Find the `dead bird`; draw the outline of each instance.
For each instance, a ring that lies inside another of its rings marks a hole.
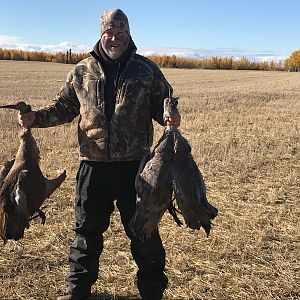
[[[64,169],[55,179],[48,179],[43,176],[39,166],[40,158],[39,150],[30,128],[21,128],[20,143],[15,159],[6,162],[0,172],[0,236],[6,244],[8,239],[18,240],[23,238],[25,229],[29,227],[29,221],[37,215],[41,217],[43,225],[46,219],[45,215],[40,208],[46,199],[59,187],[66,177],[66,172]],[[31,107],[22,101],[15,104],[0,106],[0,108],[5,108],[16,109],[23,113],[31,111]]]
[[[169,207],[172,200],[172,180],[170,170],[173,157],[172,148],[173,150],[173,142],[172,137],[168,139],[169,133],[166,131],[151,154],[146,155],[141,162],[138,173],[135,180],[135,184],[137,196],[137,209],[134,217],[131,222],[132,230],[134,234],[142,240],[149,237],[160,221],[164,213]]]
[[[209,203],[206,196],[206,187],[202,175],[195,162],[191,154],[191,148],[187,140],[183,137],[178,129],[166,126],[163,135],[158,142],[151,154],[146,155],[142,161],[135,181],[137,196],[137,206],[135,214],[131,222],[131,227],[135,236],[142,240],[150,237],[152,232],[156,229],[165,211],[168,209],[178,225],[183,225],[176,213],[177,212],[182,214],[187,227],[198,230],[203,227],[208,237],[211,227],[211,220],[217,216],[218,210]],[[164,115],[171,116],[177,112],[177,108],[178,98],[169,97],[164,100]],[[172,204],[175,199],[178,209]]]

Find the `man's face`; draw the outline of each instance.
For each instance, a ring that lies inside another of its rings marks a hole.
[[[124,53],[128,46],[129,42],[129,36],[126,31],[117,28],[113,28],[106,31],[102,34],[101,39],[101,44],[103,49],[110,59],[115,60],[117,59]]]

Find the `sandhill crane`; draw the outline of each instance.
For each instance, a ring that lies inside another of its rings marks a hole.
[[[46,218],[40,208],[44,201],[59,187],[66,177],[66,170],[62,171],[56,178],[50,180],[44,177],[40,169],[39,164],[40,159],[39,150],[35,140],[31,133],[30,128],[22,128],[20,138],[20,144],[15,159],[6,162],[0,172],[0,236],[6,244],[8,239],[18,240],[23,237],[25,228],[29,228],[29,221],[37,213],[42,219],[43,225]],[[31,111],[31,107],[22,101],[12,105],[5,105],[0,108],[5,108],[16,109],[23,113]]]
[[[202,226],[208,236],[211,229],[211,220],[217,216],[217,209],[207,201],[205,184],[202,176],[191,154],[191,148],[187,140],[183,137],[178,129],[166,126],[163,135],[160,139],[152,152],[143,158],[135,181],[137,196],[137,207],[136,212],[131,222],[131,227],[134,234],[141,240],[150,237],[152,232],[158,225],[165,211],[168,209],[178,224],[182,224],[176,214],[177,209],[174,208],[173,203],[174,198],[187,226],[190,228],[199,230]],[[177,98],[169,97],[164,100],[164,115],[171,116],[177,112]]]

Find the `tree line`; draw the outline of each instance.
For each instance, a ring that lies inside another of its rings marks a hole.
[[[159,67],[164,68],[212,69],[237,70],[243,70],[282,71],[293,71],[300,72],[300,50],[292,52],[290,57],[286,59],[284,63],[275,61],[265,62],[258,62],[252,61],[245,57],[238,60],[234,59],[231,57],[214,57],[203,59],[191,59],[174,56],[163,55],[161,56],[148,56],[148,58],[155,62]],[[64,52],[53,53],[30,51],[26,51],[15,49],[6,49],[0,48],[0,60],[12,60],[35,61],[65,63],[75,64],[90,55],[87,53],[72,53],[70,48],[65,54]]]
[[[87,57],[88,57],[88,53],[73,53],[69,50],[65,53],[61,52],[55,53],[50,53],[38,51],[26,51],[15,49],[6,49],[0,48],[0,60],[8,60],[31,61],[51,62],[62,63],[66,63],[75,64]]]
[[[208,69],[212,69],[235,70],[261,70],[265,71],[276,70],[284,71],[284,65],[280,62],[273,62],[275,61],[267,62],[258,62],[252,61],[243,56],[240,60],[236,60],[231,57],[214,57],[203,59],[189,59],[176,57],[175,55],[169,56],[163,55],[165,56],[149,56],[149,58],[155,62],[159,67],[174,68],[185,68]]]

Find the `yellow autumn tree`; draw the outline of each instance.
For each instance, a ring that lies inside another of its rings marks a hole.
[[[285,60],[285,69],[291,71],[299,72],[300,70],[300,50],[295,50],[297,51],[293,51],[290,57]]]

